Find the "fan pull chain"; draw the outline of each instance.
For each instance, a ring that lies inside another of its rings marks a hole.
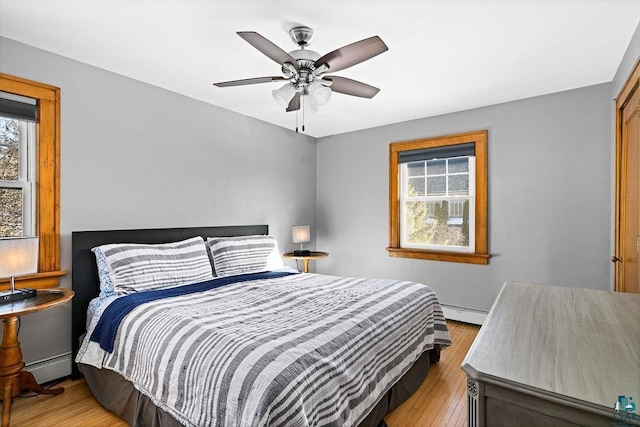
[[[296,126],[295,130],[297,134],[299,132],[298,129],[298,111],[296,111]]]
[[[302,106],[302,131],[305,132],[305,104],[304,100],[303,96],[301,96]]]

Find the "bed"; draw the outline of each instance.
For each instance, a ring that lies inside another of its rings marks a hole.
[[[451,343],[436,295],[425,285],[398,281],[344,278],[295,272],[285,268],[262,273],[231,273],[212,248],[207,254],[220,271],[214,279],[169,289],[150,290],[112,298],[87,319],[88,306],[102,292],[96,258],[91,249],[116,243],[165,244],[199,236],[217,243],[219,247],[231,240],[268,235],[268,225],[72,232],[72,285],[76,295],[72,304],[72,328],[74,365],[72,377],[84,376],[97,401],[133,426],[214,425],[348,425],[370,427],[381,425],[384,415],[399,405],[419,387],[428,373],[429,365],[439,360],[440,350]]]

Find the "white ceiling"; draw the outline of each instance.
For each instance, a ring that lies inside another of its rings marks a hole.
[[[281,86],[276,83],[226,88],[213,87],[214,82],[280,74],[280,67],[234,33],[238,31],[256,31],[288,52],[296,48],[287,35],[290,27],[303,24],[315,29],[315,39],[310,48],[322,54],[373,35],[381,36],[390,50],[366,62],[336,73],[381,88],[380,93],[371,100],[337,94],[316,114],[306,118],[306,133],[318,137],[446,113],[611,81],[640,19],[640,0],[449,0],[391,1],[185,0],[0,0],[0,35],[290,129],[295,128],[295,113],[287,113],[274,102],[270,91]]]

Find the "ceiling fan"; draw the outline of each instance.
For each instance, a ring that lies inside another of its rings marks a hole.
[[[307,48],[313,39],[314,31],[307,26],[297,26],[288,31],[292,40],[300,48],[288,53],[256,32],[236,32],[239,36],[282,67],[283,76],[262,77],[214,83],[218,87],[228,87],[273,82],[286,81],[285,85],[278,89],[272,91],[274,99],[289,112],[302,110],[303,116],[302,130],[304,131],[304,113],[310,114],[329,101],[332,92],[336,92],[370,99],[379,92],[378,88],[352,79],[324,74],[328,72],[336,72],[365,61],[388,50],[387,46],[377,35],[342,47],[323,56]]]

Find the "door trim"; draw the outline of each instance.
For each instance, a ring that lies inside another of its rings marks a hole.
[[[621,253],[621,214],[624,209],[624,201],[622,197],[625,182],[623,179],[623,161],[622,138],[623,118],[622,114],[623,110],[636,90],[639,90],[640,80],[640,59],[636,64],[616,98],[615,105],[615,226],[614,245],[615,257],[620,257]],[[620,291],[621,283],[621,277],[618,261],[614,267],[614,291]]]

